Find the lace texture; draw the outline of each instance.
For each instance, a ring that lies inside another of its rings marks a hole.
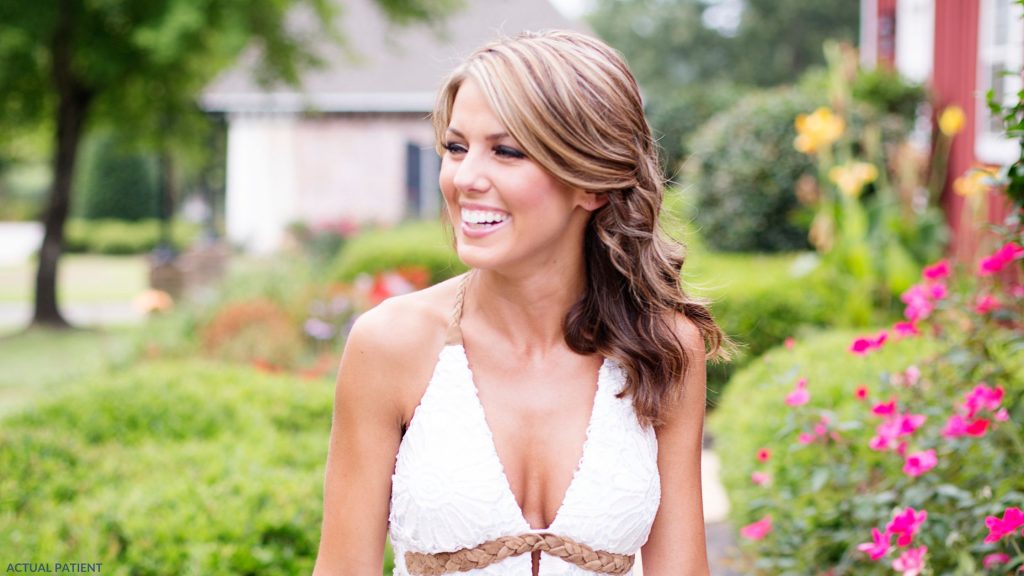
[[[432,377],[400,445],[392,481],[390,535],[395,554],[395,576],[408,576],[404,552],[438,553],[470,548],[499,537],[533,532],[519,508],[498,457],[463,347],[452,343],[442,349]],[[564,535],[593,549],[628,555],[637,553],[647,539],[660,502],[660,480],[657,467],[657,443],[653,429],[639,425],[629,398],[615,398],[625,385],[624,373],[615,362],[606,358],[599,372],[597,392],[581,459],[552,525],[543,531]],[[459,573],[471,576],[520,576],[532,574],[529,554],[507,558],[483,568]],[[582,576],[594,573],[542,552],[539,569],[540,576]]]

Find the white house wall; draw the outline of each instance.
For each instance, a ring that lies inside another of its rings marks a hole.
[[[229,118],[227,160],[226,229],[228,240],[254,253],[266,253],[275,250],[281,243],[286,226],[295,216],[295,169],[294,146],[295,119],[288,116],[259,116],[237,115]]]
[[[356,222],[389,225],[401,221],[406,214],[406,145],[411,142],[425,149],[425,153],[434,154],[432,127],[426,118],[397,117],[385,115],[347,115],[305,119],[296,128],[296,216],[312,226],[345,220]]]
[[[343,221],[388,225],[402,221],[406,211],[406,145],[411,142],[422,147],[425,154],[434,154],[432,128],[428,120],[412,116],[358,115],[303,117],[288,115],[236,115],[229,118],[227,189],[227,235],[232,242],[256,253],[272,252],[281,246],[288,224],[299,220],[313,227]]]

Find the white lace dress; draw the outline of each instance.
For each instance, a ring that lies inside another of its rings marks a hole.
[[[431,379],[399,447],[392,485],[390,516],[390,536],[395,554],[395,576],[408,576],[405,552],[438,553],[470,548],[499,537],[533,532],[520,509],[500,463],[462,344],[447,344],[441,351]],[[597,391],[580,462],[551,526],[543,531],[571,538],[596,550],[628,555],[636,554],[647,539],[661,499],[660,479],[657,464],[657,442],[653,428],[639,425],[629,398],[615,398],[625,384],[624,372],[613,360],[605,359],[599,372]],[[528,576],[533,572],[530,554],[509,557],[481,569],[458,573],[472,576]],[[579,576],[595,573],[542,551],[539,566],[539,576]]]

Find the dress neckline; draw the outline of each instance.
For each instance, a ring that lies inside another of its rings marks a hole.
[[[561,501],[549,526],[545,528],[535,528],[531,527],[522,508],[519,503],[498,452],[493,433],[487,418],[487,413],[480,399],[479,391],[462,336],[461,325],[466,287],[474,272],[470,270],[460,281],[446,337],[445,348],[452,348],[457,351],[458,357],[480,418],[494,462],[504,483],[504,496],[510,498],[525,532],[544,532],[553,530],[556,526],[563,510],[569,500],[575,486],[579,485],[578,478],[582,472],[592,438],[592,432],[598,412],[598,404],[601,400],[609,365],[609,358],[603,357],[596,378],[596,390],[587,425],[579,459]]]
[[[579,459],[561,501],[549,526],[544,528],[534,528],[530,525],[513,489],[499,455],[492,430],[487,420],[487,413],[479,397],[479,390],[463,344],[451,344],[445,347],[454,348],[457,352],[461,367],[465,372],[465,380],[468,384],[486,436],[489,451],[501,477],[504,481],[504,496],[509,498],[518,513],[518,519],[521,523],[524,531],[533,532],[554,531],[575,487],[579,484],[578,479],[581,475],[589,452],[588,448],[592,443],[593,431],[598,414],[598,405],[602,400],[602,391],[605,387],[609,363],[608,359],[604,358],[598,371],[596,390]]]

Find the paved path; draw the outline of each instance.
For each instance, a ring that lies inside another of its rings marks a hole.
[[[62,305],[60,308],[66,319],[75,326],[107,326],[140,323],[145,316],[129,303],[95,303],[93,304],[82,304]],[[0,331],[11,332],[27,326],[32,316],[32,303],[18,303],[0,302]]]

